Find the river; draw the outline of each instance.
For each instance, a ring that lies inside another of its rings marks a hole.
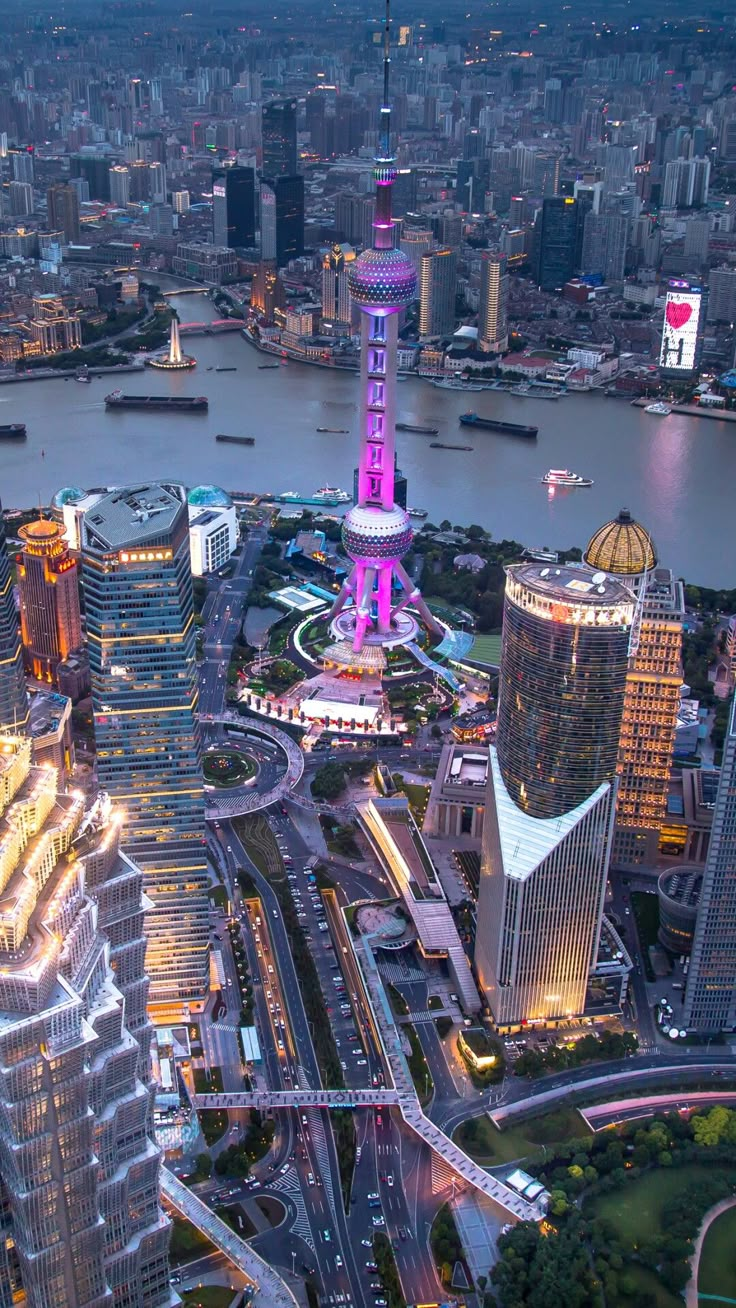
[[[439,427],[441,440],[474,446],[471,452],[430,449],[431,437],[397,432],[399,463],[408,478],[408,503],[428,509],[431,522],[478,523],[499,539],[510,538],[535,546],[582,547],[595,529],[625,506],[650,530],[661,562],[698,585],[736,586],[736,560],[731,533],[736,465],[736,424],[677,415],[657,419],[623,400],[576,394],[554,401],[482,393],[454,394],[413,378],[398,385],[398,420]],[[308,494],[327,481],[351,491],[357,444],[358,375],[293,363],[276,370],[258,370],[265,359],[237,333],[184,339],[184,347],[198,359],[193,372],[108,375],[83,386],[69,379],[0,386],[0,422],[25,421],[29,436],[23,447],[0,442],[0,497],[7,508],[46,504],[61,485],[110,486],[139,478],[177,478],[189,485],[212,482],[230,489],[276,492],[292,489]],[[138,393],[207,394],[207,415],[105,411],[104,395],[116,387]],[[458,415],[467,409],[539,426],[537,442],[459,426]],[[568,468],[595,481],[592,488],[549,493],[539,480],[549,467]],[[182,322],[205,321],[219,315],[207,296],[192,294],[174,300]],[[217,432],[255,436],[254,447],[215,443]],[[350,428],[352,435],[316,433],[317,426]],[[215,366],[235,367],[238,371],[215,373]]]

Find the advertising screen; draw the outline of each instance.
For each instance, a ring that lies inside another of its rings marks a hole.
[[[688,289],[677,289],[670,287],[667,294],[659,364],[661,368],[673,371],[693,371],[695,366],[701,299],[700,292]]]

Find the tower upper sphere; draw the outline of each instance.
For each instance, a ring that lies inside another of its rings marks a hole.
[[[407,306],[416,296],[416,273],[413,263],[402,250],[393,248],[385,249],[368,248],[348,268],[348,286],[353,299],[361,306],[379,314],[395,312]]]

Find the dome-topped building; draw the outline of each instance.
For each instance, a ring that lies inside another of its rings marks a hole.
[[[226,491],[216,485],[202,485],[190,489],[187,496],[188,505],[199,508],[230,508],[233,504],[232,498]]]
[[[657,566],[657,556],[650,536],[646,529],[634,519],[627,508],[622,508],[617,518],[606,523],[593,534],[584,553],[584,560],[592,569],[623,577],[639,578]]]
[[[52,508],[60,510],[66,505],[75,503],[85,498],[87,492],[78,487],[71,486],[62,488],[55,493],[51,502]]]

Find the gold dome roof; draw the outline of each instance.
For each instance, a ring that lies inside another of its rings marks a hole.
[[[650,570],[656,566],[657,558],[650,536],[642,526],[633,519],[628,509],[624,508],[615,519],[604,524],[592,537],[584,553],[584,560],[592,568],[615,575],[634,576]]]

